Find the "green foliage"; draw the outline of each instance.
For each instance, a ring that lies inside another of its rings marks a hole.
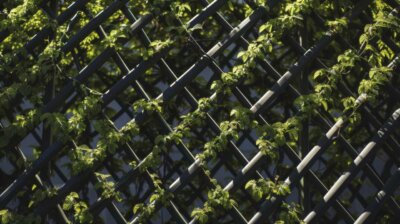
[[[68,132],[69,128],[68,125],[68,121],[64,115],[60,113],[46,113],[41,116],[41,119],[44,123],[46,128],[49,128],[52,132],[56,138],[64,141],[68,139]]]
[[[35,109],[29,111],[26,115],[17,115],[15,121],[10,125],[2,129],[2,137],[0,141],[0,146],[6,146],[13,137],[22,136],[25,134],[27,129],[31,129],[40,122],[40,114],[39,110]]]
[[[45,199],[56,195],[57,194],[57,190],[55,189],[45,189],[37,188],[37,185],[33,184],[31,190],[33,191],[32,198],[28,205],[28,207],[31,207],[39,202],[44,200]]]
[[[286,203],[282,203],[282,205],[281,207],[283,211],[279,213],[279,220],[276,221],[275,224],[296,224],[300,223],[302,224],[306,223],[301,219],[301,208],[298,204],[292,203],[290,204]]]
[[[172,5],[172,7],[176,15],[176,16],[181,17],[183,17],[187,15],[187,13],[191,11],[191,7],[190,7],[189,3],[173,2]]]
[[[75,192],[71,192],[65,199],[63,205],[62,204],[63,209],[67,211],[71,209],[74,205],[77,199],[79,199],[79,195]]]
[[[320,98],[318,94],[309,94],[307,95],[303,95],[297,98],[294,103],[300,110],[303,114],[308,116],[311,115],[315,114],[316,111],[319,107],[320,105],[324,106],[322,107],[327,110],[328,108],[327,102],[322,99],[324,98]],[[315,87],[318,92],[326,94],[326,91],[330,91],[330,88],[322,85],[319,85]]]
[[[81,146],[76,146],[71,152],[72,163],[71,164],[72,173],[76,175],[84,170],[89,169],[93,166],[95,159],[96,158],[94,154],[95,150],[91,149],[86,145],[79,145]]]
[[[277,144],[266,139],[260,138],[258,140],[257,138],[256,144],[258,147],[261,153],[271,160],[276,161],[278,157],[277,148]]]
[[[270,199],[273,196],[285,196],[291,193],[289,186],[276,178],[274,181],[272,180],[258,179],[260,180],[251,180],[246,183],[245,188],[245,189],[250,191],[251,195],[257,200],[259,200],[262,198]]]
[[[161,113],[162,111],[162,105],[161,107],[162,101],[157,99],[146,101],[145,99],[141,99],[136,101],[135,102],[132,106],[133,110],[136,111],[142,110],[146,112],[152,113],[153,112],[157,112]]]
[[[102,101],[99,95],[95,94],[93,94],[84,98],[83,101],[79,102],[75,108],[69,110],[72,114],[72,116],[68,121],[69,132],[78,135],[82,134],[85,131],[86,127],[85,118],[91,117],[92,118],[97,116],[101,111],[101,107]]]
[[[150,195],[149,200],[150,205],[146,205],[142,203],[136,204],[133,208],[133,213],[136,214],[140,214],[139,218],[139,222],[141,223],[148,219],[154,212],[156,207],[156,202],[160,202],[162,205],[166,205],[171,195],[162,188],[162,183],[158,176],[155,174],[150,174],[150,178],[152,179],[154,185],[154,189],[153,194]]]
[[[298,134],[300,130],[301,126],[299,118],[293,117],[284,122],[277,122],[271,125],[266,125],[259,128],[260,136],[256,143],[259,148],[261,153],[267,156],[270,159],[275,162],[278,158],[278,148],[289,142],[298,140]]]
[[[125,140],[123,141],[128,141],[132,139],[134,136],[138,135],[140,131],[138,125],[133,121],[131,121],[126,124],[126,125],[122,127],[120,131],[123,139]]]
[[[208,199],[205,203],[202,208],[196,208],[192,211],[191,216],[192,217],[196,219],[200,223],[207,223],[208,221],[210,216],[216,215],[216,213],[219,209],[223,209],[225,210],[230,209],[234,206],[237,206],[237,202],[230,198],[229,193],[228,191],[224,190],[221,186],[217,185],[216,188],[211,191],[207,192]]]
[[[244,63],[249,62],[253,62],[254,59],[258,58],[262,58],[263,54],[262,50],[257,43],[250,43],[246,51],[242,51],[238,53],[237,57],[242,59],[242,60]],[[263,31],[261,27],[260,30],[261,33]]]
[[[360,44],[364,46],[374,37],[378,36],[382,34],[382,31],[391,29],[394,30],[399,31],[400,29],[400,19],[394,15],[396,13],[390,13],[384,8],[380,10],[379,10],[374,19],[374,23],[370,24],[367,24],[364,28],[364,32],[361,36],[360,34],[359,40]]]
[[[127,25],[123,24],[116,30],[112,30],[109,34],[109,36],[106,36],[102,41],[102,42],[104,45],[104,46],[115,49],[120,51],[123,49],[121,45],[119,43],[118,45],[119,39],[126,38],[129,36],[128,28],[130,28]]]
[[[375,67],[370,69],[369,74],[369,78],[371,79],[363,79],[360,83],[358,90],[359,94],[366,94],[369,100],[374,101],[375,101],[379,94],[379,90],[381,89],[384,84],[389,82],[392,75],[392,69],[384,66],[382,67]]]
[[[79,201],[79,195],[75,192],[71,192],[66,198],[62,206],[64,210],[68,211],[72,209],[73,209],[73,216],[76,222],[83,223],[93,223],[93,217],[90,213],[88,209],[88,205],[83,201]]]
[[[238,140],[240,131],[247,128],[254,127],[257,125],[257,122],[252,120],[252,118],[250,110],[242,107],[237,107],[231,110],[230,115],[233,119],[230,121],[222,121],[219,125],[221,131],[220,134],[204,145],[204,151],[201,153],[196,155],[196,158],[200,159],[204,163],[208,159],[216,157],[217,153],[224,151],[229,140]]]
[[[141,48],[140,51],[140,55],[144,60],[148,60],[154,56],[155,54],[160,52],[166,49],[172,45],[173,43],[174,42],[170,39],[167,39],[163,41],[159,40],[152,41],[149,46],[149,48]]]
[[[10,212],[8,209],[3,209],[5,210],[0,210],[0,219],[1,223],[8,224],[18,223],[37,224],[42,223],[40,216],[38,216],[32,213],[30,213],[27,215],[22,215]]]
[[[265,7],[267,10],[268,12],[269,8],[267,2],[263,0],[256,0],[254,1],[256,5],[261,7]]]
[[[12,214],[6,209],[2,210],[0,210],[0,212],[1,222],[7,224],[7,223],[11,223],[12,221]]]
[[[216,94],[209,98],[202,92],[194,94],[201,97],[197,108],[174,120],[171,132],[160,134],[157,126],[151,136],[151,145],[140,146],[139,155],[145,154],[143,161],[130,161],[130,166],[144,174],[150,174],[154,189],[147,202],[134,205],[133,211],[143,224],[156,212],[156,203],[167,204],[169,198],[175,196],[166,191],[159,177],[155,173],[159,167],[163,153],[168,153],[172,146],[196,140],[204,151],[194,156],[201,160],[201,169],[214,187],[207,192],[208,199],[202,208],[195,208],[191,215],[201,223],[209,222],[222,209],[230,209],[238,204],[212,177],[206,164],[226,149],[229,141],[236,141],[243,133],[255,128],[260,132],[256,144],[261,152],[276,167],[281,146],[297,146],[302,123],[322,111],[340,116],[347,114],[350,125],[346,130],[353,130],[361,119],[358,109],[365,100],[372,103],[382,96],[383,88],[394,79],[393,68],[384,66],[396,56],[381,36],[396,39],[400,30],[399,19],[383,1],[376,1],[369,11],[374,21],[365,26],[359,38],[359,49],[349,49],[341,53],[336,60],[320,60],[328,66],[321,68],[316,65],[309,65],[312,72],[311,91],[289,102],[296,105],[283,115],[278,112],[271,112],[271,125],[258,126],[251,111],[247,108],[237,107],[231,94],[237,86],[253,84],[243,92],[251,95],[250,101],[254,100],[251,90],[255,89],[255,98],[272,83],[269,70],[266,75],[258,61],[271,62],[280,61],[280,57],[290,50],[284,40],[310,30],[310,37],[301,37],[301,45],[307,46],[305,39],[316,40],[324,32],[342,35],[342,39],[347,40],[348,18],[340,17],[346,13],[351,1],[329,1],[307,0],[285,1],[273,9],[268,9],[266,1],[256,0],[254,4],[267,9],[269,19],[259,27],[257,34],[244,35],[249,41],[247,48],[238,50],[234,66],[223,67],[221,77],[212,77],[211,88]],[[8,125],[1,130],[0,147],[14,144],[13,140],[28,134],[43,122],[43,126],[51,131],[53,138],[74,144],[73,149],[69,150],[71,174],[76,175],[84,171],[92,169],[119,150],[126,143],[136,143],[134,139],[144,133],[142,128],[146,128],[132,120],[117,130],[111,120],[102,113],[105,106],[101,99],[102,92],[110,87],[101,83],[101,79],[113,81],[121,78],[117,66],[110,60],[99,68],[98,77],[90,77],[89,81],[73,83],[79,95],[85,95],[71,105],[65,114],[58,112],[44,113],[39,109],[45,106],[44,90],[49,84],[53,85],[56,94],[61,90],[66,80],[74,80],[80,68],[88,64],[105,49],[111,49],[129,59],[129,67],[142,60],[149,61],[157,54],[169,50],[166,57],[180,53],[188,48],[192,50],[189,54],[180,54],[178,59],[165,58],[174,62],[173,71],[182,72],[188,68],[186,62],[197,61],[199,54],[205,54],[195,46],[194,41],[206,49],[220,37],[220,24],[214,28],[215,20],[207,20],[190,28],[184,23],[200,12],[197,3],[173,1],[128,1],[127,6],[139,17],[150,12],[155,17],[144,29],[153,40],[146,46],[129,30],[131,22],[118,10],[102,26],[106,37],[93,31],[70,52],[61,52],[62,47],[76,32],[88,24],[91,18],[104,10],[112,1],[97,0],[86,3],[84,11],[76,12],[77,21],[68,20],[69,24],[59,24],[40,8],[40,0],[5,1],[0,20],[0,31],[10,31],[9,35],[0,44],[0,72],[3,76],[0,93],[0,116],[5,117],[13,116]],[[277,179],[273,180],[250,180],[245,187],[256,200],[269,199],[274,196],[288,196],[291,188]],[[86,203],[80,200],[77,193],[73,192],[65,198],[63,209],[74,213],[74,223],[92,223],[93,218]],[[163,102],[157,99],[135,101],[132,106],[135,115],[142,112],[164,116],[171,120]],[[101,193],[101,199],[121,199],[108,175],[94,173],[99,181],[95,186]],[[296,205],[283,203],[277,223],[300,223],[300,208]],[[226,8],[218,11],[230,20],[233,12],[237,18],[250,15],[252,9],[247,5],[229,0]],[[208,116],[214,116],[219,123],[220,132],[214,137],[206,133],[207,142],[196,139],[194,134],[207,123]],[[22,220],[40,223],[41,219],[31,214],[17,215],[5,210],[0,210],[1,223],[17,223]],[[49,27],[54,33],[30,53],[23,47],[38,31]],[[39,189],[33,185],[29,209],[45,199],[55,195],[55,189]],[[150,84],[158,82],[166,70],[158,65],[147,71],[148,77],[140,77],[138,81]],[[345,80],[353,85],[359,83],[358,90],[362,100],[342,94],[337,85]],[[99,134],[95,147],[89,144],[90,140],[85,138],[92,127]],[[34,108],[15,112],[13,102],[28,102]],[[127,102],[138,97],[134,90],[128,95],[121,94],[117,100]],[[320,31],[311,18],[320,15],[326,26]],[[282,65],[277,71],[286,70],[292,59],[283,57]],[[366,72],[363,63],[369,64],[368,77],[358,77],[359,73]],[[339,55],[336,42],[327,50]],[[55,13],[59,14],[73,1],[69,1]],[[357,18],[351,25],[359,26]],[[248,82],[255,77],[258,83]],[[197,89],[196,83],[188,89]],[[151,96],[158,91],[149,90]],[[291,82],[296,88],[298,84]]]
[[[327,25],[329,28],[333,33],[340,33],[344,31],[347,28],[348,24],[348,20],[345,18],[339,18],[337,19],[332,21],[328,21],[327,24]]]
[[[111,176],[107,174],[97,173],[96,171],[95,176],[98,178],[99,182],[95,184],[95,188],[101,190],[101,197],[107,199],[111,198],[117,200],[115,201],[121,202],[122,200],[121,196],[120,196],[118,191],[115,190],[115,183],[112,181],[108,181],[107,179]]]

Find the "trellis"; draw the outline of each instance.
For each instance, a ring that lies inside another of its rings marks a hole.
[[[194,209],[204,207],[211,195],[206,193],[219,185],[236,203],[226,207],[218,207],[206,217],[208,222],[245,223],[268,223],[279,219],[283,212],[282,203],[294,202],[301,207],[300,219],[306,222],[321,222],[370,223],[378,220],[396,223],[400,213],[397,188],[400,183],[399,154],[399,83],[397,75],[399,68],[399,41],[391,33],[399,30],[385,30],[380,39],[394,54],[384,67],[390,69],[390,80],[382,84],[374,102],[369,100],[369,94],[356,92],[362,79],[367,79],[370,69],[368,63],[361,63],[359,76],[340,79],[337,83],[341,98],[354,97],[353,107],[341,112],[324,103],[313,110],[313,114],[302,120],[296,145],[287,140],[273,149],[280,155],[276,163],[263,152],[257,140],[263,138],[254,130],[302,114],[302,108],[294,104],[294,99],[312,93],[317,83],[310,78],[317,69],[332,67],[342,49],[358,49],[358,36],[365,31],[363,26],[374,22],[371,13],[372,1],[357,1],[344,14],[334,15],[335,19],[343,17],[348,27],[326,27],[325,17],[313,12],[308,15],[315,24],[314,30],[306,31],[309,27],[281,37],[281,47],[272,46],[278,57],[272,58],[265,49],[255,58],[253,68],[255,81],[241,77],[231,85],[223,83],[221,89],[212,85],[213,81],[220,80],[240,62],[238,52],[248,49],[260,35],[259,26],[279,15],[275,10],[285,3],[271,0],[263,4],[250,1],[190,1],[193,15],[184,25],[181,20],[174,21],[177,27],[183,27],[185,32],[170,34],[184,36],[187,46],[175,46],[171,42],[165,47],[154,46],[154,39],[167,34],[158,34],[154,24],[165,25],[161,15],[153,13],[141,14],[126,0],[109,1],[97,15],[92,15],[87,0],[60,2],[43,0],[37,8],[53,19],[53,24],[42,28],[25,44],[9,65],[17,66],[24,60],[37,60],[46,46],[55,36],[54,27],[67,25],[68,38],[61,43],[59,60],[67,55],[73,59],[65,67],[76,74],[64,78],[61,84],[47,83],[38,95],[43,95],[43,104],[30,102],[23,94],[17,93],[1,114],[2,162],[2,176],[0,208],[34,221],[34,217],[41,217],[41,222],[67,223],[80,221],[64,205],[66,200],[85,201],[92,222],[121,223],[188,223],[205,222],[200,216],[193,215]],[[70,108],[74,108],[93,93],[99,97],[94,106],[100,108],[91,118],[90,106],[86,105],[83,110],[88,112],[87,125],[74,142],[69,139],[54,139],[53,127],[48,127],[45,118],[25,127],[26,133],[6,135],[18,115],[27,116],[29,111],[36,109],[42,114],[60,113],[66,118],[71,119]],[[140,131],[86,167],[74,172],[69,151],[82,149],[75,142],[88,145],[93,154],[100,135],[94,126],[97,121],[104,118],[112,121],[112,129],[117,132],[133,122]],[[232,104],[249,109],[243,115],[258,123],[241,129],[236,140],[231,135],[222,149],[203,159],[199,157],[205,144],[226,132],[221,121],[228,120]],[[170,136],[182,120],[181,116],[200,108],[201,98],[210,98],[215,107],[205,109],[203,122],[190,128],[191,139],[186,137],[170,140],[165,145],[168,150],[150,153],[155,146],[162,146],[164,142],[157,137]],[[96,33],[99,38],[91,43],[98,46],[111,36],[111,30],[121,25],[119,20],[108,22],[117,13],[130,24],[129,35],[116,39],[114,43],[98,50],[93,57],[83,44],[86,38]],[[246,183],[253,179],[271,179],[292,191],[256,199]],[[2,72],[1,89],[2,95],[15,81],[5,68]],[[131,39],[155,52],[147,57],[135,49],[129,49]],[[110,182],[123,200],[103,195],[106,189],[99,186]],[[398,17],[399,2],[387,0],[385,4],[393,9],[390,15]],[[0,41],[4,42],[13,32],[6,29],[0,32]],[[33,195],[39,190],[52,193],[36,201]],[[80,28],[73,28],[82,18],[81,13],[90,20]],[[31,161],[26,161],[29,156],[35,147],[40,148],[37,157]],[[147,161],[155,161],[152,155],[159,156],[159,165],[148,165]],[[236,8],[240,6],[249,9],[248,15]],[[356,123],[352,121],[357,113],[362,119]],[[321,32],[318,38],[310,36],[312,32]],[[230,4],[234,5],[232,14],[227,13]],[[219,33],[199,33],[208,29]],[[107,174],[106,181],[96,173]],[[76,198],[70,196],[72,192],[78,192]],[[140,203],[145,207],[134,209]],[[149,3],[148,7],[162,3]]]

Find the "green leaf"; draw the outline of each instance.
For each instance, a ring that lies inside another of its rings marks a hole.
[[[313,80],[318,80],[325,77],[327,73],[325,69],[321,69],[317,70],[316,72],[314,72],[313,76]]]
[[[191,32],[192,32],[196,30],[202,30],[203,28],[202,24],[197,24],[188,30]]]
[[[133,213],[136,214],[137,214],[138,211],[142,210],[142,209],[144,205],[141,203],[137,204],[136,204],[133,209]]]
[[[157,200],[160,196],[157,194],[152,194],[149,200],[150,202],[151,203]]]
[[[197,208],[196,208],[192,211],[191,216],[192,217],[193,217],[198,220],[201,224],[207,223],[208,219],[208,217],[206,213],[201,209]]]

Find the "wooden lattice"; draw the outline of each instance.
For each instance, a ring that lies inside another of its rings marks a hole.
[[[400,102],[399,71],[400,33],[399,2],[395,0],[332,1],[314,0],[280,1],[220,0],[166,1],[92,0],[6,0],[0,3],[0,149],[0,215],[2,223],[218,223],[272,223],[278,221],[285,223],[313,222],[320,223],[397,223],[400,215],[398,187],[400,183]]]

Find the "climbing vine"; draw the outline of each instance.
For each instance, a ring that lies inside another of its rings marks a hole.
[[[153,219],[161,206],[169,206],[182,199],[177,193],[198,175],[205,179],[202,199],[183,215],[200,223],[215,222],[223,212],[236,212],[247,206],[215,173],[220,169],[214,164],[232,163],[227,170],[241,170],[227,180],[236,184],[238,177],[242,191],[258,203],[278,197],[283,198],[293,195],[292,185],[282,180],[290,171],[285,150],[292,150],[292,157],[302,158],[305,135],[312,144],[325,130],[320,123],[343,122],[336,137],[332,140],[337,148],[337,137],[343,136],[359,147],[370,138],[358,130],[375,131],[376,127],[362,126],[371,107],[389,110],[398,104],[379,104],[393,98],[386,89],[397,95],[398,37],[400,30],[398,9],[380,0],[361,10],[351,1],[298,0],[294,1],[231,1],[227,3],[200,1],[113,1],[109,0],[77,1],[7,0],[0,4],[0,139],[1,157],[8,161],[15,170],[3,176],[19,179],[15,183],[5,180],[11,187],[2,187],[0,223],[42,222],[55,217],[48,215],[47,203],[60,204],[59,218],[65,222],[96,223],[99,208],[110,208],[107,203],[123,203],[129,210],[124,216],[141,224]],[[304,210],[301,200],[282,203],[274,223],[301,223]],[[257,177],[247,174],[246,168],[260,153],[269,165],[257,169]],[[85,185],[91,181],[98,198],[94,205],[85,195],[88,189],[77,191],[79,184]],[[23,208],[15,212],[8,208],[8,193],[15,194]],[[185,156],[178,162],[172,157],[177,149]],[[131,189],[132,182],[138,195],[130,198]],[[34,139],[31,149],[25,150],[28,139]],[[381,114],[372,112],[379,124]],[[60,162],[66,162],[61,170],[57,167]],[[367,12],[358,17],[351,14]],[[56,178],[64,184],[54,184]],[[23,165],[20,161],[34,161]],[[77,179],[83,183],[72,183]]]

